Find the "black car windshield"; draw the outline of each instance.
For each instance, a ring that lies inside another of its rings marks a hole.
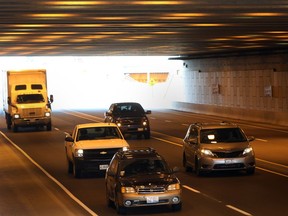
[[[38,103],[45,102],[42,94],[26,94],[24,95],[18,95],[17,98],[17,103],[21,104],[26,103]]]
[[[126,104],[119,104],[116,106],[114,111],[117,113],[132,113],[130,114],[137,113],[142,113],[140,114],[144,113],[144,110],[141,105],[137,104],[132,104],[128,103]]]
[[[228,143],[235,142],[242,142],[246,141],[246,137],[243,134],[239,128],[220,128],[218,129],[202,129],[200,135],[201,143],[215,143],[224,142]]]
[[[76,141],[83,140],[88,140],[105,139],[117,139],[121,138],[121,136],[118,129],[115,127],[90,127],[88,128],[82,128],[78,130],[77,137]]]
[[[167,165],[166,162],[157,158],[150,158],[148,159],[133,159],[125,161],[122,162],[121,165],[120,169],[121,171],[120,175],[123,176],[127,177],[135,175],[148,174],[149,174],[169,173],[171,171],[170,170]]]

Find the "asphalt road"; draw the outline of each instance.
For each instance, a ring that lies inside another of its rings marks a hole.
[[[149,146],[154,148],[165,157],[171,167],[177,166],[181,170],[177,174],[183,186],[183,209],[179,212],[172,212],[166,207],[132,209],[127,215],[162,215],[233,216],[243,215],[276,216],[288,215],[287,201],[288,187],[288,129],[270,125],[264,125],[236,120],[222,119],[220,117],[200,115],[190,113],[167,110],[155,110],[149,116],[152,132],[151,140],[139,139],[127,136],[127,141],[132,146]],[[65,133],[70,133],[75,124],[82,123],[103,121],[104,110],[86,111],[70,111],[55,111],[53,115],[53,131],[37,130],[33,128],[25,128],[16,133],[7,130],[4,121],[5,117],[1,116],[0,129],[5,135],[25,152],[38,164],[73,194],[89,209],[97,215],[117,215],[115,209],[106,207],[104,176],[92,173],[81,179],[76,179],[67,173],[67,167],[64,150],[64,141]],[[242,127],[246,134],[255,136],[256,140],[252,142],[256,155],[256,161],[257,165],[255,174],[251,176],[241,172],[211,174],[199,177],[191,172],[186,173],[182,167],[182,140],[190,123],[197,122],[221,121],[228,120],[236,122]]]

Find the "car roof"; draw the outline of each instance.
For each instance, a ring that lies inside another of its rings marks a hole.
[[[134,105],[132,104],[136,105],[140,105],[140,103],[134,102],[119,102],[117,103],[112,103],[115,105],[123,105],[125,104]]]
[[[135,159],[146,158],[162,158],[157,152],[155,149],[148,147],[138,147],[140,148],[134,147],[130,147],[124,150],[121,150],[117,152],[118,157],[122,158],[120,159],[123,160]]]
[[[194,125],[200,128],[201,129],[214,129],[231,128],[239,128],[239,126],[237,124],[229,122],[222,122],[218,123],[194,123],[190,125]]]
[[[107,123],[101,122],[99,123],[90,123],[78,124],[76,127],[79,129],[83,128],[98,127],[116,127],[118,126],[114,123]]]

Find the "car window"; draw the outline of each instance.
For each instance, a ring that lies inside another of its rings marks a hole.
[[[129,176],[138,174],[157,173],[169,172],[170,171],[167,165],[163,160],[155,159],[151,158],[153,159],[148,158],[150,159],[142,159],[130,160],[126,161],[121,164],[121,175],[126,177]]]
[[[114,112],[119,113],[127,112],[128,113],[144,113],[144,109],[138,104],[119,104],[114,108]]]
[[[104,139],[112,139],[121,138],[120,134],[117,128],[115,127],[92,127],[90,128],[83,128],[79,129],[77,136],[77,141],[80,140],[87,140]]]
[[[201,143],[213,143],[224,142],[228,143],[235,142],[243,142],[247,140],[239,128],[221,128],[219,129],[205,129],[201,130],[201,134],[200,135],[201,139]]]

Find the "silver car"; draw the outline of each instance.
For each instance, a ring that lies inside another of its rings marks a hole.
[[[200,175],[204,172],[218,171],[235,170],[243,170],[247,172],[247,174],[253,174],[255,171],[255,155],[252,147],[249,142],[254,140],[254,137],[247,137],[241,128],[235,124],[227,122],[223,122],[219,123],[195,123],[190,125],[183,141],[184,142],[183,149],[183,165],[187,171],[193,168],[197,175]]]

